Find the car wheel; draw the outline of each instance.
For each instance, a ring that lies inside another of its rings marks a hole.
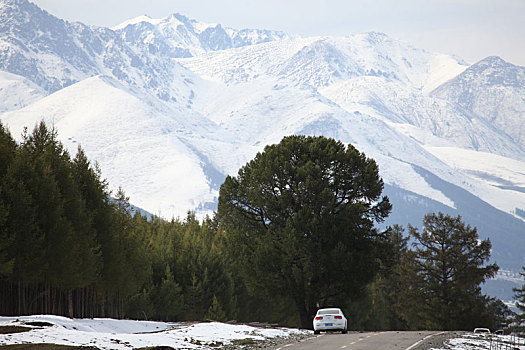
[[[316,330],[314,330],[314,334],[320,334],[320,331]]]
[[[342,330],[342,334],[347,334],[347,329],[346,328]]]

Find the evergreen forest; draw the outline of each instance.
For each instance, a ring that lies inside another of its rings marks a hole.
[[[264,322],[286,326],[306,327],[316,307],[340,306],[348,317],[349,330],[470,329],[481,326],[499,328],[510,314],[504,303],[481,294],[480,284],[495,274],[498,267],[489,263],[491,245],[489,240],[481,241],[475,229],[462,222],[461,218],[433,212],[426,216],[421,230],[396,226],[381,231],[373,226],[387,216],[391,208],[387,197],[381,197],[382,185],[375,163],[353,148],[325,138],[290,137],[258,154],[255,159],[240,170],[238,177],[228,177],[221,190],[218,213],[199,221],[192,212],[183,218],[166,219],[146,216],[133,209],[123,189],[112,193],[99,168],[88,159],[81,147],[73,158],[57,139],[57,131],[42,122],[30,132],[26,130],[18,144],[7,128],[0,123],[0,315],[52,314],[78,318],[104,317],[170,321],[214,321]],[[268,183],[272,178],[281,181],[282,187]],[[338,269],[329,269],[332,262],[337,262]],[[337,174],[352,174],[350,180]],[[267,173],[274,168],[282,173]],[[336,191],[335,201],[329,194]],[[322,232],[334,232],[323,237]],[[328,254],[316,255],[318,250]],[[320,182],[314,176],[318,171]]]

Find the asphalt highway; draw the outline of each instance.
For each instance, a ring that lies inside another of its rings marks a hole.
[[[440,332],[424,331],[409,332],[403,331],[390,331],[386,332],[377,332],[355,333],[342,334],[338,333],[326,333],[308,338],[298,343],[283,345],[275,349],[277,350],[338,350],[342,349],[351,350],[415,350],[425,340]]]

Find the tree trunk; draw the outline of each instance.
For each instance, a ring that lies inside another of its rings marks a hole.
[[[300,318],[301,324],[301,328],[308,329],[313,329],[313,318],[312,309],[311,309],[307,307],[306,306],[304,301],[296,301],[297,310],[298,310]]]
[[[73,318],[74,316],[74,314],[73,309],[74,311],[73,304],[73,300],[72,291],[70,290],[67,291],[68,305],[68,314],[69,318]]]

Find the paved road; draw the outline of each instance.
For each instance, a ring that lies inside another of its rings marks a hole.
[[[278,350],[338,350],[342,349],[351,350],[414,350],[420,341],[439,332],[424,331],[414,332],[402,332],[390,331],[388,332],[349,333],[345,335],[338,333],[330,333],[318,335],[295,344],[287,344],[276,349]]]

